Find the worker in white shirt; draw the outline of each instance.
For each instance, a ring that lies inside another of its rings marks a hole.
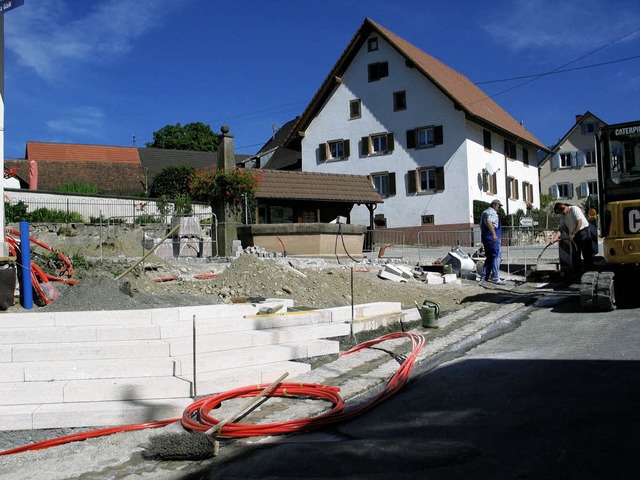
[[[572,260],[574,264],[574,269],[577,275],[593,269],[593,258],[594,254],[592,240],[589,231],[589,223],[586,217],[580,208],[576,206],[572,206],[558,201],[554,206],[554,213],[560,215],[560,224],[557,231],[554,235],[549,243],[554,244],[559,240],[563,232],[567,233],[574,246]]]

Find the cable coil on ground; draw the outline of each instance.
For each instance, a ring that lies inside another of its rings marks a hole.
[[[315,429],[347,421],[367,411],[396,393],[407,382],[416,360],[425,343],[424,335],[407,332],[394,332],[360,344],[353,348],[339,355],[346,356],[388,340],[407,338],[411,340],[412,346],[411,352],[405,359],[380,393],[367,402],[349,410],[341,395],[338,387],[319,384],[286,382],[279,384],[265,396],[270,397],[305,398],[316,398],[330,402],[332,406],[328,411],[318,416],[267,424],[257,424],[227,423],[214,435],[222,437],[245,437],[271,435],[282,435]],[[184,429],[203,432],[215,427],[220,421],[209,414],[224,401],[234,398],[245,398],[259,395],[267,385],[258,385],[239,388],[198,400],[186,408],[181,418],[115,427],[79,433],[18,447],[0,452],[0,456],[42,449],[82,440],[128,431],[162,427],[181,420]]]

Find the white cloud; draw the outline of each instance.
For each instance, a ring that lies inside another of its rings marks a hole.
[[[89,106],[87,107],[78,107],[70,109],[63,117],[57,119],[53,119],[46,122],[47,126],[56,132],[69,135],[80,136],[100,137],[103,131],[105,115],[100,108]]]
[[[496,41],[517,52],[527,49],[549,49],[555,51],[583,52],[604,45],[627,33],[637,29],[640,22],[640,10],[635,0],[614,0],[607,2],[596,0],[565,0],[560,2],[552,0],[532,0],[528,1],[508,0],[492,7],[492,19],[483,28]]]
[[[68,0],[30,0],[5,18],[5,42],[7,50],[16,54],[21,65],[33,70],[41,77],[51,80],[58,74],[72,68],[78,63],[97,64],[105,63],[129,52],[137,39],[162,23],[173,10],[184,7],[185,3],[169,0],[104,0],[90,3],[90,10],[83,16],[76,16]]]

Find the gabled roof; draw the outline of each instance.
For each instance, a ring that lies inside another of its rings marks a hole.
[[[301,153],[300,149],[286,148],[284,143],[296,126],[300,117],[296,118],[284,124],[256,154],[253,158],[262,158],[267,157],[266,162],[260,161],[260,168],[297,170],[301,170]]]
[[[594,119],[602,125],[607,125],[607,123],[602,120],[598,117],[593,114],[589,111],[586,111],[583,115],[579,116],[574,124],[567,132],[549,151],[538,164],[541,166],[549,160],[559,149],[576,130],[589,118]]]
[[[138,150],[133,147],[100,146],[96,145],[68,144],[39,142],[27,142],[26,148],[25,159],[31,160],[60,161],[71,162],[75,161],[88,162],[98,162],[121,163],[139,164]]]
[[[365,176],[337,174],[325,174],[312,172],[277,170],[255,170],[259,180],[259,186],[255,196],[260,199],[305,200],[362,204],[382,203],[383,200],[372,185],[371,181]]]
[[[368,18],[366,18],[303,113],[294,132],[289,136],[288,143],[299,131],[304,131],[336,87],[335,78],[342,76],[371,33],[375,33],[385,39],[408,63],[416,68],[472,120],[483,125],[491,126],[500,131],[507,137],[526,142],[539,149],[548,150],[542,143],[466,77]]]
[[[148,176],[150,182],[161,171],[166,167],[180,165],[193,167],[200,170],[207,168],[213,168],[217,167],[218,157],[218,152],[207,152],[184,150],[168,149],[146,148],[139,148],[138,151],[141,164]],[[252,157],[249,155],[235,155],[235,160],[236,164],[247,158]]]

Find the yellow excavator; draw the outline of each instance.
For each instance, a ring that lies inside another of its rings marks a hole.
[[[640,263],[640,121],[603,126],[595,136],[596,165],[598,170],[598,206],[600,233],[603,245],[603,261],[596,263],[595,271],[585,272],[581,278],[580,291],[581,306],[587,310],[610,311],[617,307],[616,292],[632,292],[627,286],[636,284]]]

